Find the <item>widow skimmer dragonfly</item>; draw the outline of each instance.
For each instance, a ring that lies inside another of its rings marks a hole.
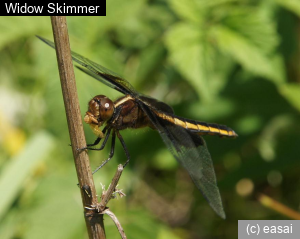
[[[97,138],[93,144],[89,144],[83,149],[98,150],[103,150],[112,131],[112,145],[109,158],[100,165],[94,172],[99,169],[113,157],[116,135],[121,143],[126,154],[127,160],[123,167],[125,167],[129,161],[130,157],[124,141],[119,131],[129,128],[137,129],[148,126],[158,132],[169,150],[176,160],[187,170],[195,185],[201,192],[213,209],[220,217],[225,218],[225,213],[223,207],[221,198],[218,187],[211,157],[202,135],[218,135],[221,137],[229,137],[234,138],[238,136],[233,130],[226,126],[215,124],[202,122],[184,118],[175,115],[173,109],[165,103],[144,95],[138,93],[128,81],[119,76],[115,73],[96,63],[72,51],[72,59],[81,66],[75,66],[85,73],[108,86],[125,95],[113,102],[107,97],[103,95],[98,95],[92,98],[88,104],[88,110],[84,118],[85,122],[90,125]],[[55,44],[47,39],[37,36],[41,40],[53,48],[55,48]],[[101,148],[96,149],[91,147],[99,144],[102,138],[104,138]],[[106,125],[102,131],[98,128],[104,124]]]

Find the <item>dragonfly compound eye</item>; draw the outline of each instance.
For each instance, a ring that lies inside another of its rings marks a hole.
[[[113,114],[114,110],[114,105],[113,103],[109,98],[105,97],[106,98],[102,98],[100,105],[99,111],[100,113],[100,117],[102,121],[105,121],[111,118]]]
[[[114,105],[112,101],[110,99],[103,95],[98,95],[93,98],[93,99],[89,101],[88,106],[88,110],[84,119],[85,123],[91,124],[102,125],[104,121],[110,119],[114,111]]]

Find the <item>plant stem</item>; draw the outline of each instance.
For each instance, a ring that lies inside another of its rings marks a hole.
[[[78,98],[75,79],[70,49],[66,17],[62,16],[51,16],[51,20],[55,44],[62,91],[66,113],[69,131],[76,170],[82,197],[83,208],[88,205],[97,205],[98,202],[88,156],[86,151],[78,151],[77,149],[86,146],[85,138],[82,123]],[[88,232],[89,238],[106,239],[103,221],[103,215],[94,212],[90,210],[85,211],[85,219]]]

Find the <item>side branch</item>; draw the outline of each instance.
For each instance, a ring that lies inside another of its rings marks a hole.
[[[123,229],[119,221],[115,215],[116,214],[112,213],[108,208],[104,210],[103,213],[108,215],[114,222],[116,226],[117,227],[122,239],[127,239],[127,238]]]
[[[102,199],[98,206],[101,212],[102,211],[105,209],[105,208],[110,199],[111,199],[112,195],[115,191],[115,189],[118,183],[123,171],[123,166],[121,163],[118,167],[114,177],[108,189],[102,197]]]
[[[100,215],[107,214],[114,222],[119,232],[122,239],[126,239],[127,238],[123,229],[119,221],[113,212],[109,210],[106,206],[109,201],[109,200],[113,198],[113,193],[118,193],[122,196],[126,195],[120,191],[122,190],[116,190],[117,185],[122,174],[123,170],[123,166],[121,163],[118,167],[116,172],[109,187],[107,191],[104,191],[102,195],[102,199],[100,203],[95,205],[91,205],[91,207],[85,207],[86,210],[91,212],[90,213],[86,213],[86,216],[89,217],[91,213],[98,213],[98,215]],[[87,195],[90,193],[86,191],[86,189],[84,189]]]

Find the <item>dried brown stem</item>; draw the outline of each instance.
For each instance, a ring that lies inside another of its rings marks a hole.
[[[104,210],[103,213],[108,215],[114,222],[116,226],[117,227],[122,239],[127,239],[127,238],[123,229],[120,223],[114,213],[112,213],[108,208]]]
[[[103,211],[105,208],[107,204],[111,198],[113,193],[114,193],[115,189],[122,174],[123,170],[123,166],[121,163],[118,167],[114,177],[108,189],[103,196],[101,202],[99,203],[99,207],[100,211]]]
[[[104,192],[102,196],[102,200],[99,204],[95,205],[91,205],[91,207],[85,207],[86,209],[92,211],[90,212],[95,212],[99,213],[99,215],[107,214],[114,222],[120,234],[122,239],[126,239],[127,238],[123,229],[119,221],[113,212],[110,211],[106,206],[110,199],[113,198],[112,195],[116,191],[116,187],[122,174],[123,170],[123,166],[121,163],[118,167],[116,172],[109,187],[107,191]],[[90,192],[85,193],[88,195],[89,193]],[[119,193],[121,192],[119,189]],[[123,193],[120,194],[124,195]]]
[[[52,16],[51,20],[56,50],[58,65],[63,96],[67,119],[73,154],[76,168],[77,175],[81,191],[83,206],[88,205],[97,205],[97,198],[88,156],[86,151],[78,152],[76,148],[81,148],[86,146],[86,143],[83,129],[75,80],[72,61],[67,27],[66,18],[62,16]],[[86,224],[89,236],[89,238],[95,238],[106,239],[105,234],[103,220],[103,215],[98,214],[91,211],[88,211],[85,215]]]
[[[295,211],[292,209],[271,198],[263,194],[260,194],[258,197],[258,201],[263,205],[288,217],[295,220],[300,220],[300,213]]]

